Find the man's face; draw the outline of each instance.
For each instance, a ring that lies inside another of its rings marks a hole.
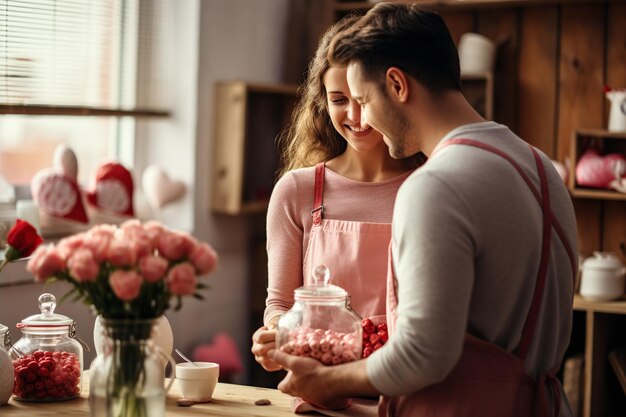
[[[383,134],[383,139],[388,146],[390,155],[394,158],[400,159],[410,156],[405,146],[408,134],[408,123],[402,112],[400,106],[393,102],[378,86],[375,82],[367,79],[364,75],[360,64],[352,61],[347,68],[347,77],[349,88],[353,98],[361,105],[361,123],[365,125],[369,125]]]

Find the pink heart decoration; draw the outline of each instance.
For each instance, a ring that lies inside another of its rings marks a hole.
[[[192,359],[196,361],[214,362],[220,364],[220,376],[227,375],[239,372],[244,368],[236,345],[233,339],[226,333],[217,333],[214,337],[212,343],[198,346],[193,350]]]
[[[576,181],[579,185],[596,188],[609,188],[612,181],[620,178],[625,174],[624,169],[626,165],[626,156],[614,153],[600,156],[596,150],[588,149],[580,159],[576,167]]]
[[[181,181],[170,179],[163,169],[155,165],[151,165],[146,168],[142,177],[142,184],[144,193],[150,205],[156,208],[161,208],[169,203],[177,200],[185,194],[186,188],[185,184]]]

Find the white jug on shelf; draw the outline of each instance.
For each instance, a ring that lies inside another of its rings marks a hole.
[[[607,98],[611,103],[608,125],[608,130],[616,132],[626,132],[626,89],[612,89],[608,88],[605,93]]]

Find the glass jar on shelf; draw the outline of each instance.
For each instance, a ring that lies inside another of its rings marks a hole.
[[[56,297],[48,292],[40,296],[38,300],[41,313],[26,318],[16,325],[22,332],[21,338],[10,348],[15,377],[13,393],[16,399],[26,401],[57,401],[75,398],[80,395],[83,364],[83,346],[88,347],[76,335],[76,322],[67,316],[54,313],[56,305]]]
[[[361,318],[350,308],[349,295],[343,288],[329,284],[330,272],[325,266],[318,266],[315,270],[313,276],[313,284],[300,287],[294,291],[294,306],[278,320],[277,344],[280,350],[289,354],[314,358],[326,365],[335,365],[356,360],[361,358],[362,340],[362,331]]]

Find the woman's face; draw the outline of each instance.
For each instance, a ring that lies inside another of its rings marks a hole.
[[[326,72],[323,78],[324,85],[326,90],[327,106],[330,118],[334,127],[346,140],[351,147],[358,151],[366,151],[384,145],[382,134],[370,127],[369,125],[361,123],[361,107],[352,97],[348,87],[345,68],[330,67]]]

